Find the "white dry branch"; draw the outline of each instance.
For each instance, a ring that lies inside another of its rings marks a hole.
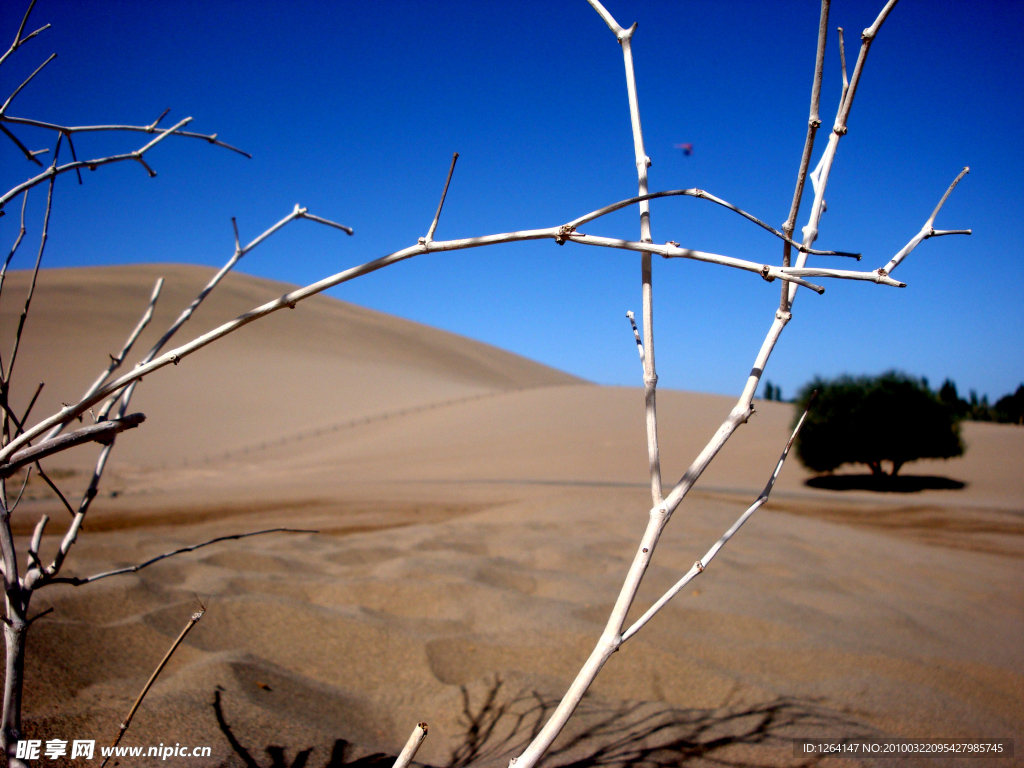
[[[137,161],[153,176],[143,156],[170,135],[194,138],[244,154],[212,136],[182,130],[190,117],[165,130],[157,127],[167,112],[148,125],[65,126],[6,114],[11,102],[54,57],[43,62],[0,107],[0,129],[32,163],[42,166],[37,156],[48,150],[29,150],[8,126],[24,126],[56,133],[51,166],[0,195],[0,216],[9,202],[22,195],[21,228],[0,273],[0,292],[7,267],[25,236],[24,212],[29,191],[47,181],[48,193],[40,247],[6,371],[0,360],[0,415],[3,424],[0,451],[0,566],[6,589],[5,637],[7,653],[1,740],[11,765],[23,765],[12,750],[19,735],[25,634],[32,621],[26,614],[34,590],[52,584],[82,585],[110,576],[135,572],[159,560],[225,540],[289,530],[273,529],[219,538],[167,552],[143,563],[81,578],[59,575],[97,491],[117,431],[141,422],[142,415],[126,415],[133,392],[143,377],[185,358],[246,325],[345,282],[419,255],[542,239],[637,252],[641,255],[642,335],[632,312],[628,313],[643,369],[647,447],[652,504],[647,525],[600,639],[560,703],[526,749],[513,761],[517,768],[532,768],[543,757],[608,659],[691,580],[701,573],[750,516],[766,502],[803,420],[797,426],[762,494],[677,584],[625,631],[625,621],[664,529],[684,497],[731,436],[754,412],[752,400],[771,354],[792,313],[794,298],[801,285],[821,294],[825,289],[805,279],[815,277],[861,281],[902,288],[905,284],[890,277],[892,272],[923,239],[950,234],[970,234],[970,230],[935,230],[933,221],[967,168],[957,177],[920,231],[886,265],[870,272],[807,266],[809,256],[842,256],[860,259],[860,253],[814,250],[825,203],[824,195],[840,139],[848,132],[847,123],[870,47],[897,0],[889,0],[872,25],[863,32],[861,48],[851,77],[847,79],[842,29],[839,34],[844,86],[828,143],[815,169],[808,173],[817,130],[830,0],[822,0],[807,134],[790,211],[781,231],[730,203],[698,188],[649,193],[648,173],[651,163],[644,149],[632,48],[636,24],[624,29],[598,0],[587,0],[614,35],[622,50],[638,181],[638,195],[598,209],[562,225],[442,241],[434,238],[459,154],[454,154],[436,213],[425,236],[409,246],[289,292],[168,351],[163,350],[209,294],[244,255],[293,220],[303,218],[352,233],[352,229],[296,208],[243,248],[234,219],[235,249],[229,260],[133,369],[114,377],[152,314],[163,283],[157,282],[143,316],[120,351],[79,400],[27,427],[31,404],[19,420],[8,406],[11,376],[45,246],[56,177],[73,170],[79,172],[127,160]],[[741,270],[782,284],[780,303],[739,398],[728,416],[667,496],[663,490],[658,437],[653,302],[653,257],[656,253],[667,259],[690,259]],[[723,206],[783,241],[781,266],[681,247],[677,241],[655,244],[651,232],[650,199],[686,196]],[[33,463],[74,518],[50,564],[45,566],[39,552],[48,517],[41,517],[28,544],[26,574],[20,578],[10,521],[15,504],[7,504],[6,478]],[[96,438],[106,443],[76,511],[44,473],[38,459]],[[155,136],[136,151],[79,162],[71,136],[98,131],[144,132]],[[579,227],[632,204],[639,207],[640,236],[638,241],[587,235]],[[792,239],[808,176],[815,194],[801,243]],[[426,725],[418,725],[395,766],[405,768],[426,734]],[[0,59],[0,63],[47,27],[23,36],[32,1],[10,49]],[[96,423],[61,436],[62,430],[91,412]],[[57,165],[62,140],[67,140],[74,162]]]
[[[416,725],[392,767],[393,768],[407,768],[415,756],[426,737],[428,732],[428,725],[424,721]]]
[[[806,173],[819,121],[818,110],[830,0],[822,0],[808,133],[799,169],[797,186],[789,218],[783,228],[784,258],[781,269],[764,265],[763,277],[767,280],[777,277],[784,279],[781,302],[740,397],[728,417],[663,502],[656,493],[646,529],[600,639],[548,721],[523,752],[509,763],[517,768],[533,768],[560,733],[605,663],[615,651],[673,596],[670,592],[623,635],[623,625],[649,564],[661,534],[676,508],[728,439],[753,413],[752,401],[768,359],[791,316],[792,304],[803,276],[826,276],[860,280],[863,273],[833,270],[814,270],[805,266],[824,208],[824,193],[840,137],[847,132],[847,121],[869,47],[897,0],[889,0],[870,28],[864,30],[862,47],[851,82],[844,89],[833,131],[813,180],[816,195],[795,268],[790,267],[791,236],[799,208]],[[637,25],[624,30],[598,0],[588,0],[615,35],[623,50],[635,148],[643,146],[639,116],[637,112],[635,78],[630,44]],[[649,452],[656,444],[656,422],[645,365],[645,379],[648,395],[647,419]],[[705,557],[709,560],[764,501],[759,499]],[[644,260],[654,250],[651,245],[617,241],[598,243],[593,239],[590,243],[641,251]],[[701,258],[672,243],[662,255]],[[905,287],[889,277],[891,269],[879,269],[874,282]],[[908,253],[930,229],[945,196],[917,238],[904,250]],[[642,260],[642,278],[645,294],[645,315],[649,311],[647,297],[650,281],[647,263]],[[762,497],[765,501],[788,452],[788,445]],[[706,562],[699,560],[681,584],[703,571]],[[646,168],[641,171],[641,195],[646,192]],[[645,339],[650,347],[652,339],[645,324]],[[648,353],[637,337],[643,355]],[[727,266],[749,267],[733,263]]]
[[[172,656],[186,636],[205,614],[206,608],[193,613],[183,629],[163,657],[145,684],[119,728],[118,734],[112,743],[107,755],[101,763],[100,768],[104,768],[113,752],[113,748],[117,746],[130,726],[131,722],[142,703],[146,695]]]
[[[25,213],[30,189],[47,182],[48,188],[40,245],[29,283],[29,289],[15,334],[13,348],[5,365],[0,359],[0,438],[7,451],[0,465],[0,568],[6,593],[4,623],[6,654],[3,713],[0,741],[10,765],[24,765],[13,751],[21,732],[21,707],[26,633],[32,622],[50,610],[29,619],[28,609],[35,590],[53,583],[85,584],[112,575],[135,572],[162,559],[227,540],[278,532],[297,532],[292,529],[280,528],[222,537],[169,552],[137,565],[81,579],[58,577],[62,564],[75,542],[88,509],[92,503],[117,434],[144,421],[143,414],[126,414],[137,380],[116,394],[94,415],[94,424],[60,435],[70,420],[26,436],[24,427],[43,385],[39,384],[20,420],[9,407],[11,380],[47,241],[56,177],[73,170],[77,172],[127,160],[137,160],[151,176],[156,175],[143,156],[170,135],[196,138],[249,156],[215,137],[181,130],[192,118],[186,118],[167,130],[157,128],[167,111],[148,126],[107,125],[64,126],[7,114],[13,100],[56,55],[47,58],[0,106],[0,127],[24,155],[38,166],[40,151],[30,151],[4,123],[55,132],[56,138],[51,165],[43,172],[15,186],[0,196],[0,217],[5,204],[20,195],[22,199],[20,226],[16,240],[0,270],[0,292],[8,268],[26,234]],[[36,525],[26,552],[27,567],[20,577],[10,520],[21,498],[33,466],[72,516],[72,523],[50,565],[45,567],[39,552],[49,518],[44,514]],[[41,459],[90,441],[104,444],[88,487],[76,510],[42,468]],[[353,234],[351,228],[312,214],[297,204],[292,212],[242,248],[234,219],[235,249],[231,258],[177,319],[143,359],[143,363],[152,360],[187,321],[211,291],[243,256],[293,220],[303,218]],[[156,135],[136,151],[79,162],[72,141],[72,134],[112,131],[142,132]],[[142,316],[119,351],[82,397],[92,397],[122,364],[150,320],[164,283],[158,279]],[[0,59],[0,65],[25,42],[47,28],[49,24],[23,37],[24,28],[36,2],[32,0],[12,45]],[[13,503],[8,502],[6,480],[22,468],[28,468],[21,489]],[[66,139],[75,161],[58,166],[60,147]]]
[[[694,566],[635,622],[622,633],[621,642],[625,642],[637,632],[676,595],[689,583],[706,569],[714,557],[751,516],[766,503],[791,449],[806,419],[810,406],[809,402],[791,435],[770,478],[762,492],[737,520]],[[816,393],[811,398],[812,403]]]

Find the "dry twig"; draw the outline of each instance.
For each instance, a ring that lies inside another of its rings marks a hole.
[[[118,745],[131,723],[134,716],[146,695],[169,660],[186,636],[204,615],[206,610],[204,606],[200,611],[193,613],[190,619],[153,672],[135,701],[121,725],[117,736],[111,745],[111,753],[103,759],[100,768],[104,768],[109,760],[114,748]]]

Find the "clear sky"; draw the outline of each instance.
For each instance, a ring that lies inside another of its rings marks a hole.
[[[29,28],[51,22],[54,27],[23,46],[0,71],[4,96],[53,51],[59,55],[15,101],[8,113],[69,124],[150,122],[170,106],[169,122],[191,114],[194,127],[252,152],[252,161],[196,141],[169,140],[148,155],[157,179],[130,162],[88,173],[81,188],[69,174],[58,182],[46,262],[49,267],[168,261],[218,265],[232,254],[231,215],[250,239],[297,204],[355,228],[354,237],[299,221],[242,261],[242,272],[303,284],[411,244],[429,228],[453,151],[461,155],[437,234],[440,239],[555,225],[637,192],[621,49],[585,0],[534,2],[122,2],[38,0]],[[938,238],[924,242],[896,273],[907,289],[826,280],[824,297],[804,291],[765,375],[789,396],[814,374],[871,373],[896,368],[998,397],[1024,381],[1024,149],[1024,3],[901,0],[874,43],[831,178],[818,247],[864,252],[863,269],[880,267],[918,230],[961,167],[972,167],[936,221],[939,228],[973,228],[974,236]],[[652,191],[697,185],[779,226],[787,216],[806,128],[819,8],[814,2],[606,2],[622,25],[640,22],[633,44]],[[624,311],[640,309],[639,254],[544,241],[420,257],[334,289],[331,295],[489,342],[601,383],[639,385],[640,370]],[[679,260],[655,260],[657,363],[662,386],[737,394],[771,320],[780,290],[751,274]],[[653,239],[764,262],[781,263],[781,242],[738,217],[699,200],[676,198],[652,203]],[[849,66],[883,1],[833,0],[816,161],[826,141],[841,89],[836,26],[847,29]],[[130,135],[79,138],[78,157],[130,150],[144,143]],[[33,171],[9,141],[0,137],[5,190]],[[635,207],[584,230],[638,240]],[[26,1],[0,0],[0,41],[12,40]],[[14,241],[16,211],[10,206],[0,236]],[[43,146],[43,135],[22,128],[17,134],[34,148]],[[37,237],[42,193],[29,204]],[[23,248],[17,266],[26,267],[35,246]],[[673,145],[694,144],[688,158]]]

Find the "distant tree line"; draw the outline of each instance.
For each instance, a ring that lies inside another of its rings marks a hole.
[[[984,421],[1024,425],[1024,384],[1019,385],[1015,392],[1007,394],[997,400],[994,404],[990,404],[987,394],[979,398],[976,390],[970,390],[966,400],[959,396],[955,382],[947,378],[936,394],[939,400],[951,408],[952,412],[958,420]],[[766,379],[762,391],[762,399],[770,401],[784,401],[780,386]],[[928,389],[928,379],[922,377],[920,381],[924,389]],[[814,389],[813,382],[804,388],[808,393]],[[791,402],[799,402],[802,398],[799,396]]]
[[[1024,424],[1024,384],[1020,385],[1014,393],[1003,396],[993,405],[989,404],[987,395],[983,395],[980,399],[974,390],[970,390],[967,401],[961,398],[953,381],[947,378],[938,392],[938,398],[952,409],[957,418],[978,421],[988,421],[1019,424]]]
[[[770,380],[765,380],[762,392],[762,399],[770,401],[783,401],[782,392],[781,387],[772,383]]]

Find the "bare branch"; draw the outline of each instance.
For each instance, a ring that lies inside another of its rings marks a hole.
[[[658,504],[662,497],[662,483],[657,425],[656,390],[658,378],[656,371],[654,336],[652,251],[641,250],[641,271],[644,355],[643,360],[645,395],[645,417],[652,502]],[[648,195],[648,170],[652,162],[646,154],[643,137],[631,44],[631,38],[637,27],[635,23],[627,30],[613,30],[622,49],[638,183],[638,196]],[[652,243],[649,200],[642,200],[639,204],[641,243]],[[618,26],[598,2],[592,4],[606,22],[610,20]]]
[[[26,626],[30,626],[36,621],[48,615],[54,611],[54,607],[51,606],[30,618],[26,622]]]
[[[761,347],[742,393],[732,411],[664,501],[652,508],[648,525],[600,639],[548,722],[519,758],[513,761],[518,768],[533,768],[559,732],[606,661],[621,646],[623,622],[642,580],[662,531],[679,503],[738,427],[753,413],[752,400],[762,373],[782,331],[791,318],[790,308],[796,287],[791,285],[786,305],[776,311],[773,323]],[[850,97],[841,112],[842,130],[834,130],[823,160],[819,165],[821,176],[816,182],[815,199],[810,224],[804,229],[804,246],[809,247],[817,236],[817,227],[823,207],[823,195],[839,136],[845,132],[845,120],[859,76],[867,46],[896,0],[890,0],[873,27],[865,32],[865,44],[850,89]],[[805,267],[807,252],[802,252],[796,268]],[[604,11],[602,15],[614,32],[617,26]],[[765,265],[765,279],[771,274],[771,268]],[[572,237],[578,242],[585,242],[592,239]],[[597,7],[596,0],[590,2]]]
[[[19,233],[0,271],[0,292],[1,292],[9,265],[11,262],[27,231],[25,225],[25,212],[27,204],[28,193],[27,189],[23,195],[23,202],[21,212],[21,220]],[[0,363],[0,371],[2,371],[2,363]]]
[[[873,282],[894,287],[906,287],[904,284],[873,272],[862,272],[821,268],[777,267],[727,256],[688,249],[673,244],[659,245],[620,240],[578,233],[567,233],[566,239],[576,243],[595,246],[637,251],[649,250],[666,258],[684,258],[726,266],[758,274],[769,282],[779,279],[802,285],[820,294],[824,292],[824,288],[802,280],[802,276],[817,276]]]
[[[808,223],[803,229],[804,245],[810,247],[817,238],[820,219],[825,209],[824,194],[840,138],[846,134],[848,118],[870,46],[881,26],[898,0],[888,0],[873,24],[862,35],[862,45],[849,86],[845,91],[829,141],[815,171],[811,176],[815,191],[815,196]],[[796,295],[797,286],[789,286],[788,298],[780,309],[784,311],[790,310]],[[807,253],[803,251],[797,260],[796,267],[804,267],[807,259]]]
[[[78,160],[76,151],[70,134],[64,134],[68,142],[69,148],[72,154],[73,160],[77,162]],[[76,168],[76,175],[80,186],[83,182],[80,168]]]
[[[0,449],[0,463],[27,441],[58,425],[65,424],[84,413],[92,406],[160,368],[180,362],[183,358],[250,323],[282,309],[296,304],[327,289],[421,254],[481,247],[494,244],[546,239],[563,240],[570,239],[575,242],[629,250],[650,251],[668,257],[683,257],[715,263],[757,273],[767,280],[780,279],[803,285],[821,293],[824,289],[809,283],[797,275],[789,274],[783,268],[675,247],[603,238],[572,232],[569,224],[564,226],[497,234],[479,237],[417,244],[343,271],[283,295],[240,316],[173,350],[139,365],[132,371],[108,383],[92,395],[66,407],[35,425],[9,444]],[[897,286],[902,285],[873,273],[860,273],[835,270],[820,270],[817,274],[831,277],[864,280]],[[247,246],[247,251],[304,209],[298,209]]]
[[[277,532],[304,533],[320,533],[316,530],[283,528],[279,527],[254,532],[218,537],[202,543],[181,548],[159,555],[139,564],[96,574],[85,578],[73,577],[67,577],[47,578],[43,585],[50,584],[69,584],[75,586],[79,586],[112,576],[134,573],[162,560],[176,555],[190,552],[222,541],[235,540]]]
[[[97,496],[98,486],[114,443],[110,442],[101,449],[88,488],[83,494],[79,507],[51,563],[43,572],[35,574],[35,579],[48,578],[58,574],[65,559],[75,543],[93,499]],[[35,588],[35,583],[28,578],[34,575],[30,574],[26,579],[26,588]]]
[[[34,77],[54,59],[58,56],[54,52],[31,74],[27,78],[8,98],[0,108],[0,116],[4,115],[7,109],[13,100],[28,84]]]
[[[783,266],[788,267],[791,263],[791,248],[793,244],[791,240],[802,199],[806,178],[817,130],[821,123],[819,115],[820,93],[823,73],[830,0],[822,0],[819,24],[819,29],[807,135],[800,163],[795,191],[789,215],[783,226],[786,241],[783,247]],[[781,291],[780,306],[784,310],[787,306],[789,287],[784,284]]]
[[[39,475],[50,488],[57,496],[72,517],[75,517],[75,511],[70,504],[64,495],[56,485],[43,470],[40,464],[36,461],[35,466]]]
[[[43,255],[48,238],[48,228],[52,206],[52,199],[55,179],[51,177],[48,189],[47,200],[39,249],[33,270],[24,306],[19,321],[10,358],[8,362],[6,373],[0,368],[0,397],[6,401],[7,392],[10,382],[24,327],[30,307]],[[58,138],[57,149],[59,150],[60,141]],[[57,150],[55,151],[54,161],[56,161]]]
[[[34,152],[30,151],[11,131],[7,129],[5,125],[0,124],[0,131],[7,135],[25,155],[27,159],[42,167],[43,164],[39,161]]]
[[[420,746],[427,736],[428,726],[426,722],[420,722],[413,730],[405,745],[394,763],[392,768],[407,768],[415,756]]]
[[[0,58],[0,65],[24,43],[33,38],[52,25],[47,24],[22,38],[23,32],[36,1],[37,0],[31,0],[17,32],[14,40],[9,48]]]
[[[303,218],[335,228],[345,232],[351,236],[354,234],[354,230],[349,227],[315,215],[307,213],[305,208],[301,210],[297,218]]]
[[[35,528],[28,547],[28,559],[30,568],[41,569],[42,565],[38,556],[42,537],[46,526],[49,520],[48,516],[44,514],[40,519]]]
[[[624,617],[616,616],[628,590],[638,588],[639,580],[631,587],[626,581],[600,640],[567,692],[543,727],[530,742],[520,756],[513,758],[510,764],[518,763],[521,768],[534,768],[561,731],[607,659],[617,646],[616,642]],[[645,388],[645,413],[651,492],[654,505],[659,505],[663,497],[659,446],[657,433],[656,390],[657,380],[653,332],[652,248],[640,248],[643,309],[644,346],[642,357]],[[631,46],[631,39],[637,28],[636,22],[627,30],[619,24],[598,0],[587,0],[615,35],[622,48],[638,182],[638,193],[641,198],[648,196],[647,170],[651,165],[644,148]],[[648,247],[651,242],[649,199],[643,199],[640,203],[641,244]],[[567,236],[576,231],[576,223],[562,228]]]
[[[838,35],[843,85],[840,102],[840,106],[844,103],[849,86],[849,81],[847,75],[847,70],[845,53],[844,32],[842,27],[837,28]]]
[[[951,184],[933,211],[928,220],[928,224],[932,225],[939,212],[952,192],[959,183],[970,171],[970,167],[964,167]]]
[[[105,371],[101,373],[88,389],[83,397],[88,397],[97,390],[110,375],[122,365],[125,358],[142,332],[147,326],[152,318],[154,310],[164,283],[164,277],[159,277],[155,284],[145,311],[118,354],[110,356],[110,363]]]
[[[644,350],[643,345],[635,320],[633,312],[631,310],[626,313],[627,318],[629,319],[634,336],[636,342],[641,363],[643,363],[644,357]]]
[[[167,107],[161,114],[153,123],[146,127],[147,130],[151,132],[156,130],[158,125],[167,114],[171,111],[171,107]]]
[[[449,186],[459,154],[458,152],[454,152],[450,168],[436,214],[425,238],[425,242],[431,242],[438,223]]]
[[[38,387],[23,416],[20,420],[15,416],[5,398],[0,398],[0,402],[6,415],[14,424],[16,428],[15,436],[20,435],[24,429],[24,424],[43,386],[42,381]],[[74,517],[75,512],[61,491],[49,477],[43,469],[39,461],[33,462],[39,475],[55,494],[63,504],[70,514]]]
[[[5,122],[56,131],[68,135],[77,133],[98,132],[112,132],[117,131],[151,133],[157,133],[156,126],[159,120],[148,126],[116,125],[65,126],[27,118],[23,118],[7,115],[3,115],[0,119]],[[190,138],[200,139],[212,144],[232,151],[251,159],[251,154],[224,142],[219,140],[216,133],[209,135],[188,131],[174,130],[174,135]]]
[[[130,724],[135,714],[149,690],[173,654],[189,632],[204,615],[205,610],[201,610],[192,614],[191,618],[182,631],[173,643],[148,680],[138,696],[125,719],[121,724],[118,735],[113,742],[109,751],[113,753],[113,748],[119,743]],[[104,768],[110,757],[109,753],[102,762],[100,768]]]
[[[853,257],[851,258],[861,259],[861,254],[841,251],[814,250],[791,240],[787,236],[756,217],[729,203],[701,189],[691,188],[692,189],[670,190],[647,194],[617,202],[569,222],[564,226],[575,228],[608,214],[639,202],[665,197],[686,196],[710,201],[735,212],[801,251],[816,255]]]
[[[934,221],[942,207],[953,190],[964,176],[970,171],[969,167],[965,167],[953,181],[919,232],[883,267],[876,271],[881,276],[885,276],[891,273],[917,246],[923,240],[931,237],[952,234],[971,234],[971,230],[936,231],[933,227]]]
[[[884,22],[896,4],[898,0],[888,0],[873,24],[862,32],[862,44],[857,61],[842,103],[842,110],[836,122],[834,130],[838,133],[845,133],[849,115],[870,46]]]
[[[236,251],[200,292],[192,302],[154,345],[138,365],[144,365],[153,360],[160,351],[186,322],[214,288],[218,285],[226,274],[236,265],[238,261],[265,240],[290,222],[298,218],[305,218],[337,228],[352,234],[352,230],[339,224],[309,214],[307,210],[296,204],[292,212],[287,216],[265,231],[243,248],[237,247],[237,224],[236,227]],[[126,411],[135,387],[135,382],[121,395],[121,416]],[[117,401],[112,399],[100,410],[100,418],[105,418]]]
[[[40,393],[44,386],[44,382],[40,382],[37,387],[37,388],[23,414],[18,425],[18,435],[23,430],[23,426],[26,422],[35,404]]]
[[[238,245],[237,224],[233,221],[236,237],[236,249],[232,256],[150,350],[140,365],[144,365],[153,359],[163,347],[192,315],[206,297],[241,258],[275,232],[295,218],[308,218],[343,229],[347,229],[320,217],[313,217],[303,208],[296,205],[293,212],[264,232],[243,248]],[[111,441],[100,452],[88,487],[84,493],[77,512],[73,513],[74,519],[53,561],[46,571],[47,577],[53,577],[59,572],[68,553],[77,539],[77,534],[97,492],[106,464],[113,446]],[[140,377],[132,381],[124,390],[108,401],[101,410],[99,419],[105,419],[119,400],[120,404],[118,416],[124,417]],[[55,424],[46,437],[51,438],[59,434],[67,421]],[[96,389],[92,394],[82,399],[89,399],[95,395]],[[102,400],[105,395],[101,395],[96,400]],[[174,357],[173,362],[177,364],[178,358]]]
[[[17,47],[22,41],[21,36],[27,23],[29,17],[37,0],[31,0],[20,25],[16,33],[15,39],[11,46],[12,50],[17,48]]]
[[[12,593],[16,595],[20,585],[17,554],[15,548],[9,520],[11,514],[9,509],[0,503],[0,559],[2,559],[2,571],[4,582],[5,592],[9,599]],[[8,598],[8,611],[10,608],[10,602]]]
[[[637,632],[659,611],[694,578],[705,570],[718,552],[732,537],[757,509],[766,503],[794,442],[807,416],[810,406],[818,393],[814,392],[811,398],[783,451],[778,462],[763,491],[757,499],[690,570],[686,575],[663,595],[650,609],[622,634],[621,643],[625,642]]]
[[[616,38],[621,40],[623,36],[627,35],[631,36],[636,27],[635,23],[629,30],[623,29],[598,0],[587,0],[590,4],[597,12],[610,29],[616,36]]]
[[[22,498],[30,478],[32,468],[31,466],[27,469],[23,483],[17,498],[14,503],[9,509],[12,514],[16,509]]]
[[[0,467],[0,478],[9,477],[20,468],[54,454],[88,442],[107,442],[115,435],[127,429],[135,428],[146,419],[144,414],[136,413],[123,418],[102,422],[79,429],[62,436],[43,441],[38,445],[23,449],[12,454],[8,462]]]
[[[11,199],[22,192],[48,180],[52,181],[54,177],[72,170],[77,170],[84,167],[93,170],[100,166],[130,160],[140,162],[152,175],[156,175],[144,162],[143,155],[159,142],[175,132],[176,128],[189,122],[193,118],[185,118],[174,127],[163,132],[157,137],[137,150],[123,154],[83,161],[74,161],[61,166],[56,166],[56,156],[52,166],[42,173],[19,184],[0,197],[0,210]],[[66,135],[62,132],[60,136]]]
[[[240,259],[272,234],[296,218],[306,216],[305,210],[296,205],[294,211],[267,230],[242,249],[238,246],[237,223],[232,219],[236,236],[236,250],[225,265],[220,269],[148,352],[139,365],[144,365],[153,359],[166,344],[188,320],[209,294]],[[106,418],[117,401],[111,399],[100,411],[99,418]],[[122,416],[129,403],[134,386],[129,391],[121,395],[122,407]],[[81,399],[88,400],[97,392],[99,387],[95,383]],[[63,424],[58,424],[48,433],[47,438],[51,438],[61,431]],[[147,308],[144,318],[148,322],[147,316],[151,316],[152,306],[155,302],[155,298],[151,298],[151,306]],[[122,360],[131,346],[127,344],[125,350],[117,357]],[[100,385],[106,378],[106,374],[98,381]],[[130,335],[129,340],[134,344],[134,340]],[[113,370],[108,368],[108,375]],[[155,287],[154,294],[159,293]],[[141,332],[141,328],[136,329]]]

